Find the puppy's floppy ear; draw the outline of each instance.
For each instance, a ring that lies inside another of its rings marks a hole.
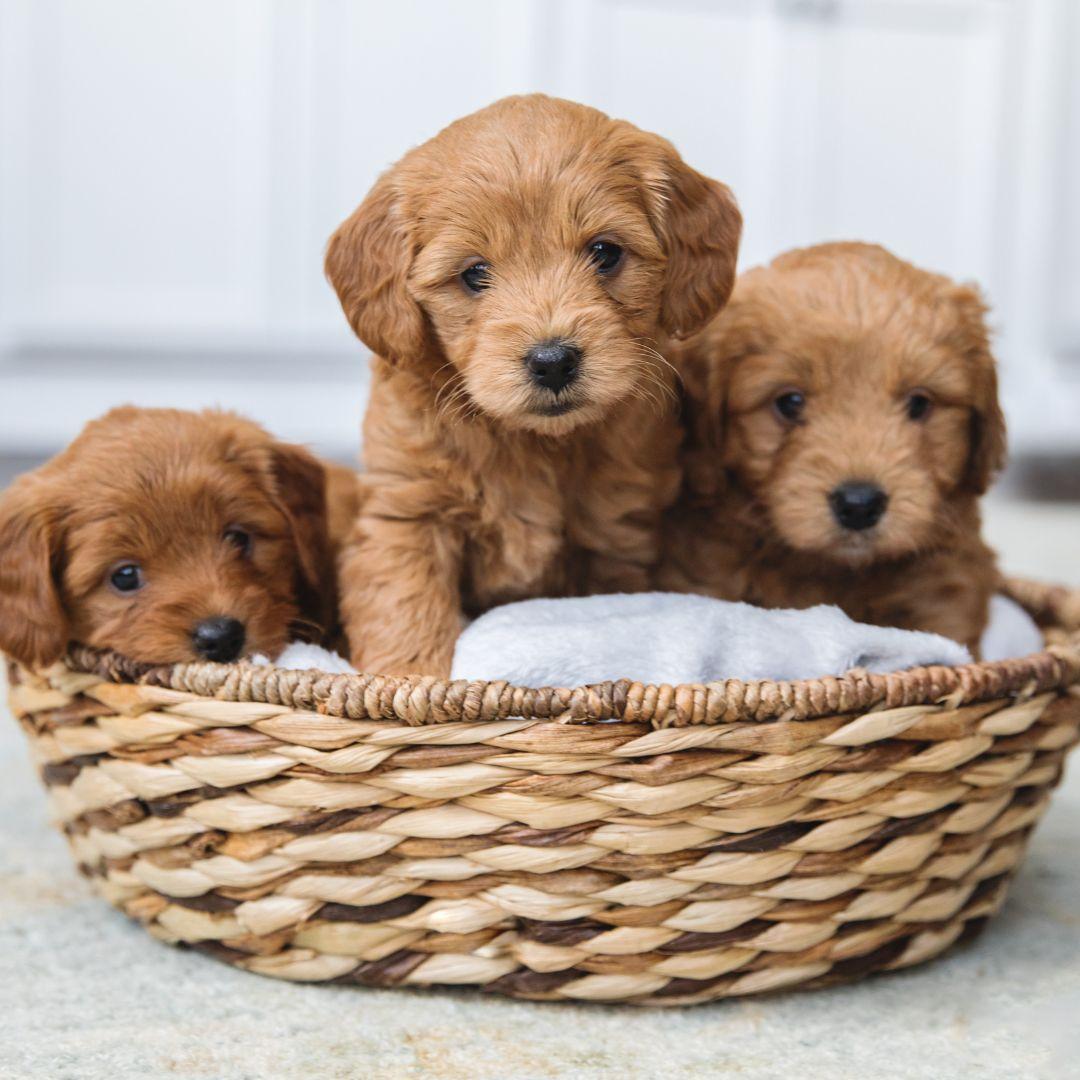
[[[971,447],[965,484],[976,494],[984,494],[997,474],[1005,464],[1007,452],[1006,424],[998,398],[998,382],[993,360],[987,355],[986,360],[978,365],[976,387],[971,424]]]
[[[269,464],[274,494],[289,520],[301,575],[299,605],[304,615],[315,620],[324,630],[329,631],[333,604],[333,584],[332,563],[327,526],[325,467],[303,447],[275,442],[269,449]]]
[[[296,535],[296,544],[302,571],[306,579],[314,584],[321,580],[327,541],[326,521],[325,472],[321,463],[302,446],[275,442],[270,449],[270,467],[275,487],[275,494],[289,517]]]
[[[681,361],[681,419],[684,431],[684,489],[697,501],[712,502],[724,487],[724,414],[726,391],[725,364],[713,350],[705,348],[686,355]]]
[[[48,499],[48,483],[35,475],[16,482],[0,502],[0,649],[18,662],[30,666],[47,666],[62,657],[68,643],[68,622],[57,584],[55,563],[59,556],[62,537],[56,514]]]
[[[428,333],[424,314],[408,288],[407,279],[412,260],[411,240],[394,192],[391,172],[381,177],[361,205],[339,227],[329,241],[325,259],[325,272],[336,292],[353,331],[376,354],[394,362],[406,360],[424,351],[428,344]]]
[[[950,299],[959,314],[959,324],[954,336],[955,343],[971,365],[973,378],[973,395],[970,428],[969,456],[962,486],[977,495],[985,493],[997,472],[1004,466],[1006,455],[1006,427],[998,396],[998,381],[986,323],[987,305],[976,287],[958,286],[951,290]]]
[[[767,272],[758,268],[747,271],[739,279],[730,301],[704,336],[686,347],[690,358],[682,364],[684,383],[696,404],[696,428],[691,429],[697,451],[697,461],[688,464],[687,471],[700,494],[711,499],[724,490],[745,451],[731,416],[732,381],[742,362],[754,363],[756,357],[767,352],[773,343],[767,326],[773,322]]]
[[[661,325],[669,335],[680,338],[689,336],[706,324],[726,303],[734,286],[742,220],[734,195],[726,185],[705,176],[685,164],[671,145],[658,139],[664,150],[660,175],[648,177],[648,185],[658,203],[659,231],[667,262],[660,312]]]

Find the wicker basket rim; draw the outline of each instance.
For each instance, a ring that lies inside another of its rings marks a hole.
[[[1043,625],[1066,631],[1065,640],[1027,657],[953,667],[932,666],[881,675],[860,671],[808,680],[744,682],[734,679],[706,684],[657,686],[622,680],[572,688],[532,688],[487,681],[449,681],[421,676],[352,675],[282,669],[248,664],[184,663],[164,666],[135,662],[117,654],[75,645],[65,661],[70,669],[115,681],[158,687],[227,701],[266,703],[355,720],[374,720],[418,725],[438,723],[503,721],[511,718],[577,723],[624,721],[662,727],[754,721],[805,720],[869,709],[948,703],[953,706],[1017,695],[1025,696],[1080,683],[1080,590],[1010,578],[1005,589]]]

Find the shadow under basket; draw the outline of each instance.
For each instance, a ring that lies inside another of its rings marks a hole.
[[[349,676],[205,663],[150,667],[82,648],[44,674],[10,667],[10,702],[33,747],[54,811],[79,865],[106,899],[165,941],[185,944],[253,972],[294,980],[382,986],[470,985],[521,998],[682,1004],[791,987],[810,987],[921,963],[971,933],[998,909],[1080,728],[1080,593],[1013,580],[1009,588],[1045,628],[1046,651],[1018,660],[784,683],[727,681],[704,686],[654,687],[625,681],[569,690],[365,675]]]

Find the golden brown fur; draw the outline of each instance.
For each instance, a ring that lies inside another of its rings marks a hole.
[[[293,627],[314,636],[335,625],[334,541],[328,534],[324,485],[331,480],[338,504],[356,509],[356,476],[336,466],[323,467],[307,450],[275,441],[257,425],[232,414],[124,407],[90,423],[67,449],[42,467],[18,479],[0,500],[0,649],[23,664],[44,665],[59,659],[71,640],[114,650],[138,661],[169,662],[198,659],[192,640],[193,628],[205,618],[229,616],[245,626],[244,654],[278,652]],[[109,581],[115,567],[136,563],[145,582],[139,590],[122,594]],[[251,544],[240,549],[235,538],[248,534]]]
[[[1004,459],[1005,435],[982,298],[974,289],[913,267],[879,247],[862,244],[828,244],[783,254],[770,265],[742,275],[727,310],[685,349],[687,407],[693,433],[684,452],[686,478],[679,502],[669,515],[659,586],[784,608],[835,602],[856,620],[939,632],[977,649],[998,575],[993,554],[980,539],[978,500]],[[889,499],[876,525],[856,532],[842,527],[830,507],[830,492],[851,481],[875,484]],[[794,421],[782,415],[776,401],[794,390],[805,396],[801,415]],[[931,402],[920,416],[913,394]]]
[[[677,429],[666,403],[673,397],[674,375],[661,353],[670,338],[696,331],[724,304],[733,283],[740,219],[729,190],[686,167],[668,142],[580,105],[536,95],[506,99],[455,123],[394,165],[330,241],[326,268],[354,331],[374,350],[373,387],[364,430],[366,499],[342,567],[342,607],[354,664],[364,670],[447,674],[462,615],[528,596],[645,587],[658,551],[659,511],[673,499],[677,485]],[[530,382],[524,360],[527,350],[553,338],[573,343],[581,352],[580,377],[560,397]],[[586,249],[599,238],[625,249],[617,271],[602,277]],[[460,275],[479,259],[491,266],[487,288],[470,294]]]

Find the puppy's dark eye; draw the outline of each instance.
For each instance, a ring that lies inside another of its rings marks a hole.
[[[123,593],[135,592],[143,587],[145,580],[141,569],[136,563],[125,563],[114,568],[110,574],[109,581],[112,587],[117,591]]]
[[[786,421],[795,422],[801,419],[805,406],[805,397],[800,391],[785,391],[774,400],[774,407],[778,415]]]
[[[479,261],[466,268],[459,276],[467,290],[474,293],[478,293],[489,287],[491,283],[491,266],[483,261]]]
[[[621,246],[611,241],[603,240],[596,240],[588,245],[587,251],[597,271],[602,274],[612,273],[621,263],[624,252]]]
[[[245,555],[250,554],[252,546],[252,539],[250,533],[242,529],[233,527],[226,530],[223,535],[224,540]]]
[[[907,397],[907,413],[909,418],[914,421],[921,421],[927,417],[932,407],[932,401],[928,394],[920,391],[914,391]]]

